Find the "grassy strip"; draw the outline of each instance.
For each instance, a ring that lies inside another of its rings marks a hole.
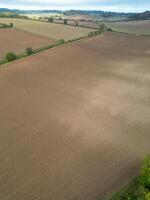
[[[110,200],[128,200],[128,199],[130,200],[131,199],[131,195],[132,197],[136,191],[137,191],[139,186],[138,177],[136,179],[131,182],[131,183],[126,186],[119,192],[114,195]]]
[[[150,34],[143,34],[133,33],[125,32],[113,29],[112,28],[112,32],[117,33],[128,35],[131,36],[129,35],[134,36],[148,36],[149,38]]]
[[[3,67],[1,66],[7,63],[13,62],[13,61],[17,60],[33,55],[49,49],[50,49],[60,46],[74,42],[79,41],[83,39],[94,37],[99,35],[103,32],[99,33],[98,32],[94,33],[96,32],[92,32],[87,36],[85,36],[77,38],[71,40],[65,41],[62,39],[61,40],[54,44],[42,47],[41,47],[37,49],[32,50],[32,52],[33,53],[29,54],[26,52],[25,52],[21,54],[16,55],[16,58],[10,61],[9,61],[5,58],[1,60],[0,61],[0,67]]]
[[[119,192],[114,195],[110,200],[150,200],[150,155],[146,156],[142,165],[140,175],[134,179],[131,183],[126,186]]]
[[[31,54],[29,54],[25,52],[21,54],[16,55],[16,58],[14,60],[10,61],[9,61],[5,58],[2,60],[0,60],[0,65],[1,65],[11,62],[15,60],[17,60],[30,56],[46,50],[59,46],[60,46],[66,43],[67,42],[62,43],[60,42],[58,43],[54,43],[56,44],[46,46],[33,50]]]
[[[11,28],[13,27],[7,24],[1,23],[0,23],[0,28]]]

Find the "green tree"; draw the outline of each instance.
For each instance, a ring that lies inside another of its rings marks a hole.
[[[11,21],[10,25],[11,29],[13,27],[13,23]]]
[[[12,53],[14,52],[10,52],[6,54],[6,60],[8,61],[12,61],[16,59],[17,58],[16,54]]]
[[[53,16],[52,15],[51,17],[48,18],[48,20],[51,24],[54,20]]]
[[[147,155],[144,160],[141,170],[140,176],[140,180],[144,187],[150,189],[150,155]]]
[[[99,24],[99,31],[102,32],[109,30],[108,29],[108,27],[104,24]]]
[[[150,193],[149,191],[146,195],[145,200],[150,200]]]
[[[67,21],[68,23],[67,19],[64,19],[64,24],[67,25]]]
[[[98,35],[100,33],[97,31],[95,31],[95,35]]]
[[[60,44],[64,44],[65,42],[65,40],[64,39],[60,39]]]
[[[33,50],[32,47],[27,47],[26,49],[26,53],[29,55],[33,54]]]
[[[78,26],[78,24],[79,26],[78,21],[73,22],[75,23],[75,26]]]
[[[91,32],[87,35],[90,37],[94,36],[94,32]]]

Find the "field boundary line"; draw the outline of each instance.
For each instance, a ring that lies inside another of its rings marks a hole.
[[[117,33],[129,35],[134,36],[141,36],[150,37],[150,33],[149,35],[145,34],[147,35],[143,34],[131,33],[120,31],[119,31],[112,29],[112,32]]]
[[[59,40],[57,40],[52,38],[42,35],[35,33],[22,29],[16,27],[12,27],[15,29],[19,31],[20,31],[33,35],[41,37],[52,40],[55,42]]]
[[[24,52],[24,53],[17,55],[17,59],[10,61],[5,60],[7,59],[1,60],[0,61],[0,69],[4,68],[8,65],[12,63],[15,63],[23,60],[24,59],[28,58],[29,57],[36,56],[36,55],[41,53],[44,52],[52,50],[57,48],[61,48],[61,47],[73,45],[74,43],[78,43],[82,41],[94,39],[93,38],[101,37],[104,33],[104,32],[99,35],[89,36],[85,36],[81,38],[78,38],[64,42],[63,44],[61,43],[56,43],[54,44],[41,47],[42,48],[35,49],[33,53],[29,55]]]

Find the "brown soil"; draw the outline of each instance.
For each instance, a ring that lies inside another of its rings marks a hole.
[[[117,31],[122,32],[134,34],[141,35],[150,35],[150,20],[141,20],[137,21],[129,21],[119,22],[115,22],[105,23],[109,26],[113,28],[112,29]]]
[[[4,28],[6,29],[0,29],[0,59],[4,57],[8,52],[13,52],[19,54],[19,53],[23,53],[27,47],[31,47],[34,49],[48,45],[56,43],[55,42],[55,41],[51,39],[44,37],[35,35],[35,34],[28,33],[20,30],[14,29],[8,29]]]
[[[0,70],[0,199],[5,200],[101,200],[109,199],[112,194],[138,174],[141,161],[144,155],[150,152],[150,53],[150,41],[149,37],[136,37],[111,33],[107,33],[99,37],[46,51],[23,60],[12,63]]]

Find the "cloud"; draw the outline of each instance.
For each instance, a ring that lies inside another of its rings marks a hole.
[[[25,9],[91,9],[108,10],[125,11],[129,11],[138,12],[150,9],[150,0],[0,0],[0,7],[18,8]]]

